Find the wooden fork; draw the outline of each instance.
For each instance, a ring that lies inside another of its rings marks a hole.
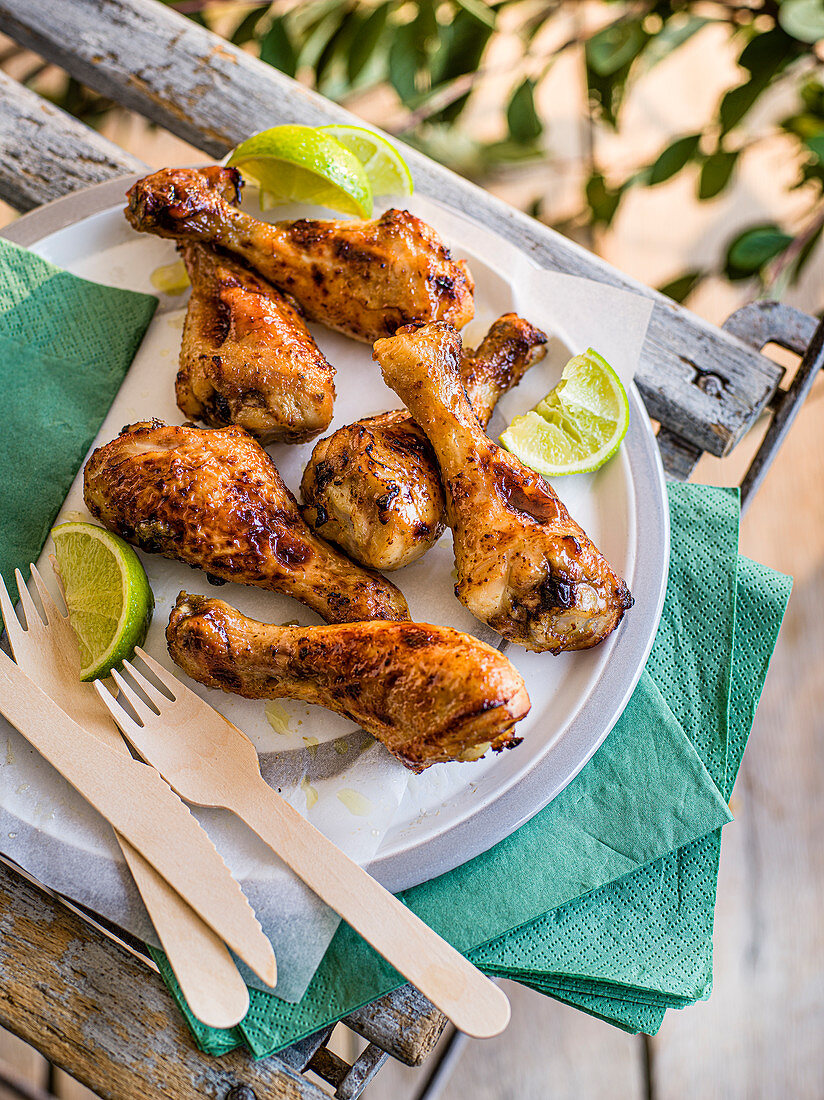
[[[195,1017],[212,1027],[233,1027],[247,1013],[249,1001],[248,990],[225,944],[126,839],[114,833],[179,984]],[[15,660],[63,710],[71,714],[77,723],[112,748],[129,757],[129,749],[91,684],[79,681],[81,662],[77,640],[67,618],[59,611],[35,565],[31,565],[31,573],[46,619],[44,623],[20,571],[16,570],[17,586],[25,619],[25,630],[19,621],[0,576],[0,604]]]
[[[128,661],[123,661],[132,683],[115,671],[113,678],[139,720],[135,721],[99,682],[95,685],[103,702],[137,752],[157,769],[182,798],[195,804],[229,809],[250,826],[320,899],[330,906],[462,1031],[479,1038],[499,1034],[507,1025],[511,1010],[505,993],[345,854],[268,785],[261,776],[257,754],[251,740],[140,648],[135,651],[165,690],[161,691]]]

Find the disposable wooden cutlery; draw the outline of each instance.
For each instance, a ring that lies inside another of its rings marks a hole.
[[[225,944],[125,838],[116,833],[117,840],[173,971],[195,1017],[211,1027],[231,1027],[244,1017],[249,1005],[248,990]],[[19,623],[4,583],[0,577],[0,604],[15,662],[66,712],[72,715],[76,722],[110,748],[130,759],[129,750],[112,718],[91,684],[79,681],[80,655],[76,637],[67,617],[60,612],[36,566],[31,565],[31,573],[45,618],[44,623],[20,571],[16,571],[17,586],[25,620],[25,628]]]
[[[6,655],[0,651],[0,711],[47,761],[122,835],[128,840],[209,925],[269,986],[276,982],[276,967],[273,949],[263,933],[250,906],[211,841],[188,810],[154,769],[109,747],[78,725]]]
[[[116,701],[101,683],[96,683],[97,692],[136,751],[162,774],[181,797],[195,804],[229,809],[250,826],[317,896],[336,911],[388,961],[438,1007],[461,1030],[477,1038],[499,1034],[508,1024],[510,1009],[506,994],[346,855],[264,782],[255,750],[251,740],[145,652],[135,650],[163,690],[126,660],[123,665],[131,680],[113,672],[122,697]],[[121,700],[127,701],[138,721],[125,710]]]

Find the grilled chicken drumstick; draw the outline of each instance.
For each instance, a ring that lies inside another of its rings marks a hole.
[[[386,571],[397,569],[422,557],[439,538],[445,526],[444,500],[436,459],[422,430],[405,408],[368,418],[342,428],[317,443],[303,476],[300,489],[305,503],[303,513],[307,523],[323,537],[340,545],[350,557],[366,566]],[[512,312],[497,319],[475,352],[464,351],[460,369],[467,395],[481,425],[485,427],[500,396],[518,384],[524,373],[545,354],[546,335]]]
[[[369,343],[412,321],[444,320],[461,329],[473,316],[473,282],[463,261],[455,261],[433,229],[407,211],[389,210],[373,221],[320,221],[307,219],[272,225],[258,221],[228,201],[226,195],[239,196],[241,183],[238,171],[230,168],[163,169],[137,182],[128,193],[127,219],[136,229],[179,240],[210,242],[240,257],[265,278],[297,301],[306,317]]]
[[[558,652],[595,646],[615,628],[633,601],[628,590],[545,481],[486,437],[471,408],[461,381],[461,340],[454,328],[441,322],[401,329],[394,337],[376,342],[374,352],[387,383],[398,393],[427,435],[436,454],[445,491],[448,522],[453,531],[458,581],[455,594],[473,614],[504,636],[532,650]]]
[[[321,627],[278,627],[249,619],[220,600],[180,593],[166,632],[170,655],[183,671],[200,683],[252,698],[294,698],[324,706],[352,720],[379,740],[411,769],[419,771],[433,763],[480,757],[490,746],[497,750],[519,744],[511,729],[531,708],[522,677],[505,656],[475,638],[450,628],[410,622],[363,622]]]
[[[185,415],[217,428],[236,423],[264,443],[308,441],[328,427],[332,417],[334,400],[334,371],[321,352],[294,306],[276,289],[235,260],[219,254],[206,245],[189,242],[179,246],[193,287],[184,328],[176,387],[177,404]]]
[[[237,427],[212,430],[170,426],[151,420],[126,427],[116,439],[94,451],[84,470],[84,496],[87,507],[105,526],[147,552],[158,553],[202,569],[219,580],[253,585],[294,596],[331,623],[374,619],[408,619],[408,608],[400,590],[380,576],[362,569],[309,531],[270,457],[248,433]]]

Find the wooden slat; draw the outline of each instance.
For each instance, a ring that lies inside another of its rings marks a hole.
[[[0,1024],[40,1050],[52,1062],[71,1071],[71,1075],[106,1100],[205,1100],[224,1100],[232,1087],[244,1085],[266,1100],[324,1100],[326,1093],[274,1059],[256,1062],[240,1051],[216,1059],[204,1057],[196,1048],[179,1011],[158,975],[148,971],[142,962],[4,866],[0,869]]]
[[[412,1066],[418,1066],[426,1059],[440,1037],[447,1023],[446,1018],[414,987],[408,984],[345,1017],[343,1021],[350,1028],[403,1063]]]
[[[701,456],[702,452],[688,441],[669,430],[662,427],[657,434],[657,441],[664,469],[668,477],[674,480],[687,481],[690,477]]]
[[[140,172],[146,168],[142,162],[0,71],[0,198],[19,210],[25,211],[73,191],[129,173]]]
[[[0,27],[15,40],[61,66],[90,87],[139,112],[212,155],[220,156],[251,132],[284,121],[317,124],[336,120],[358,122],[352,115],[154,0],[4,0],[0,0]],[[618,285],[653,298],[656,304],[637,381],[651,416],[701,449],[716,455],[725,454],[752,424],[778,383],[780,372],[773,363],[657,293],[635,282],[568,240],[409,148],[404,150],[420,190],[474,216],[494,230],[514,240],[543,266]],[[722,384],[707,391],[698,384],[708,370],[718,375]]]

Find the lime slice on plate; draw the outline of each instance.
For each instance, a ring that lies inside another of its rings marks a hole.
[[[596,470],[615,454],[625,436],[629,423],[629,406],[626,393],[616,373],[598,353],[590,349],[585,353],[573,357],[563,370],[561,381],[534,409],[515,419],[500,437],[501,444],[528,466],[544,476],[553,477]]]
[[[395,195],[406,196],[413,194],[413,182],[410,170],[402,156],[390,142],[372,130],[362,127],[332,124],[318,128],[323,132],[331,134],[360,160],[364,167],[370,183],[373,196]]]
[[[154,598],[144,569],[135,551],[120,538],[101,528],[85,522],[67,522],[53,527],[57,571],[63,587],[70,623],[78,639],[81,657],[80,680],[88,681],[105,676],[131,654],[145,639],[154,609]]]
[[[260,187],[262,208],[290,202],[298,202],[322,206],[364,218],[370,217],[372,212],[372,191],[367,173],[359,159],[335,137],[319,128],[289,124],[268,129],[247,139],[234,150],[226,163],[237,168]]]

